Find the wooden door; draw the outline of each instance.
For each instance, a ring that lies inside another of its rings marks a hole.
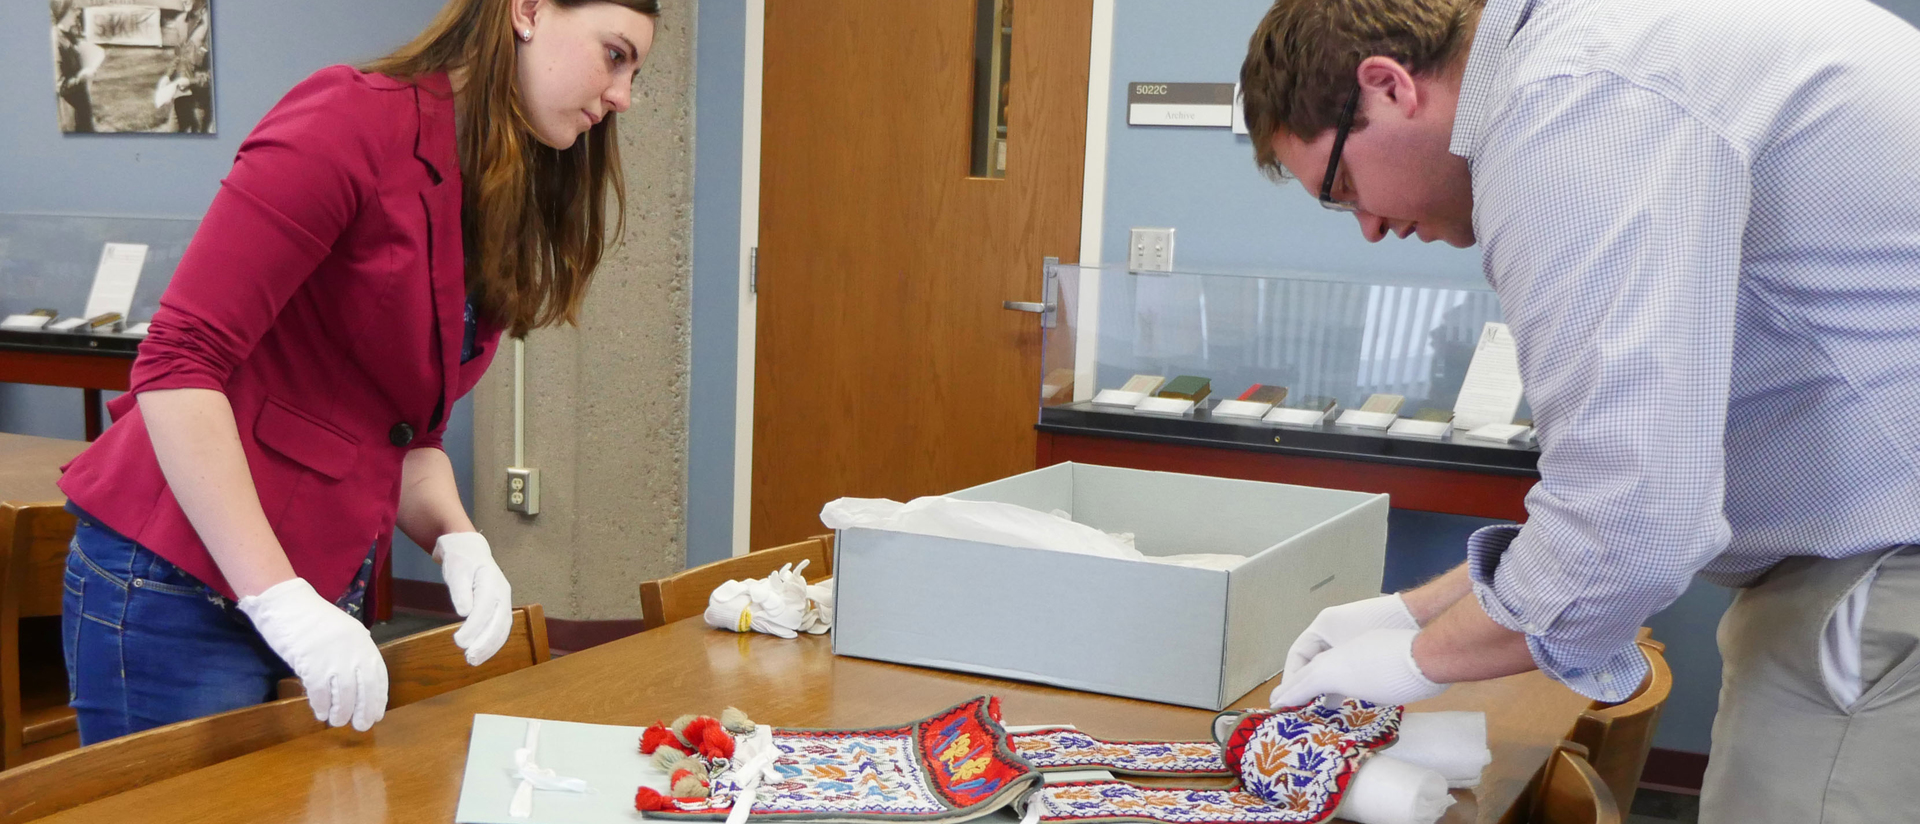
[[[1005,178],[972,178],[976,0],[768,0],[766,8],[750,547],[789,543],[824,531],[817,517],[822,504],[840,496],[907,498],[947,492],[1034,468],[1040,345],[1039,316],[1004,310],[1002,300],[1039,301],[1043,256],[1077,261],[1092,0],[1014,0],[1011,66],[1006,85],[1007,155]]]

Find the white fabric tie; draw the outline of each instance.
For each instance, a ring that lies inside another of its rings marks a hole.
[[[553,770],[539,766],[535,760],[540,730],[540,721],[534,720],[528,722],[525,745],[514,752],[515,767],[513,774],[519,782],[509,808],[509,815],[516,818],[530,818],[532,811],[532,795],[535,790],[559,791],[581,793],[591,792],[589,785],[583,779],[558,776]]]
[[[1025,813],[1022,818],[1021,824],[1038,824],[1047,812],[1047,804],[1044,786],[1033,791]]]
[[[725,824],[744,824],[749,818],[758,787],[764,779],[778,780],[778,773],[772,768],[781,753],[773,743],[770,725],[757,725],[753,733],[737,741],[733,761],[734,782],[736,786],[735,796]]]

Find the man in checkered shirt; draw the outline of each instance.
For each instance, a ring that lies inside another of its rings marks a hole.
[[[1864,0],[1278,0],[1254,34],[1240,80],[1258,165],[1277,179],[1294,179],[1327,207],[1353,213],[1369,241],[1391,235],[1479,247],[1513,333],[1542,451],[1525,526],[1492,526],[1473,535],[1462,567],[1413,591],[1327,609],[1293,645],[1275,705],[1301,704],[1325,692],[1400,704],[1434,696],[1448,684],[1537,669],[1603,702],[1628,699],[1649,672],[1635,630],[1680,595],[1695,575],[1742,589],[1719,627],[1725,675],[1702,805],[1702,822],[1880,821],[1919,815],[1920,662],[1920,353],[1920,31]]]

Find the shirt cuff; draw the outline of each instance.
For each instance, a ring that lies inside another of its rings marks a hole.
[[[1646,659],[1635,644],[1608,656],[1598,664],[1582,668],[1565,663],[1563,646],[1545,636],[1566,605],[1542,611],[1552,614],[1528,615],[1532,610],[1503,595],[1497,582],[1502,558],[1521,533],[1520,525],[1494,525],[1477,530],[1467,541],[1468,569],[1476,600],[1495,623],[1512,631],[1525,634],[1530,654],[1541,671],[1584,696],[1607,703],[1616,703],[1630,697],[1644,679],[1648,670]],[[1513,588],[1514,581],[1516,569],[1508,569],[1508,589]]]
[[[1542,671],[1581,695],[1604,703],[1617,703],[1627,700],[1637,691],[1651,668],[1637,644],[1630,644],[1623,650],[1609,656],[1598,665],[1586,668],[1568,666],[1558,663],[1554,656],[1554,645],[1541,637],[1529,635],[1527,639],[1529,650]]]

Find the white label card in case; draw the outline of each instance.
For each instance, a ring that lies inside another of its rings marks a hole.
[[[1133,408],[1147,398],[1144,392],[1133,392],[1117,389],[1106,389],[1099,392],[1092,400],[1093,404]]]
[[[1516,344],[1508,325],[1489,322],[1485,324],[1454,407],[1456,429],[1472,430],[1490,424],[1511,424],[1523,397],[1523,386],[1517,362]]]
[[[1532,438],[1532,427],[1516,424],[1487,424],[1466,432],[1465,437],[1478,440],[1506,443],[1526,442]]]
[[[141,273],[149,248],[147,244],[105,243],[93,283],[82,318],[91,318],[109,312],[116,312],[124,316],[129,315]]]
[[[87,322],[85,318],[71,318],[53,322],[46,327],[46,331],[63,332],[70,332],[84,327]]]
[[[1260,418],[1267,414],[1272,408],[1271,404],[1250,401],[1230,400],[1225,400],[1218,403],[1211,411],[1212,416],[1221,417]]]
[[[11,315],[0,321],[0,328],[21,331],[36,331],[44,329],[51,319],[42,315]]]
[[[1275,408],[1262,419],[1268,422],[1279,424],[1299,426],[1317,426],[1324,422],[1327,413],[1322,410],[1289,408]]]
[[[1140,402],[1135,408],[1137,412],[1172,415],[1183,415],[1190,414],[1196,406],[1195,401],[1173,398],[1162,398],[1156,397],[1146,399]]]
[[[1340,415],[1336,422],[1338,425],[1374,429],[1388,429],[1397,419],[1398,415],[1388,412],[1371,412],[1359,410],[1347,410]]]
[[[1393,423],[1389,428],[1389,434],[1400,436],[1418,437],[1440,439],[1445,437],[1450,432],[1452,425],[1450,421],[1428,421],[1409,419],[1402,419]]]

